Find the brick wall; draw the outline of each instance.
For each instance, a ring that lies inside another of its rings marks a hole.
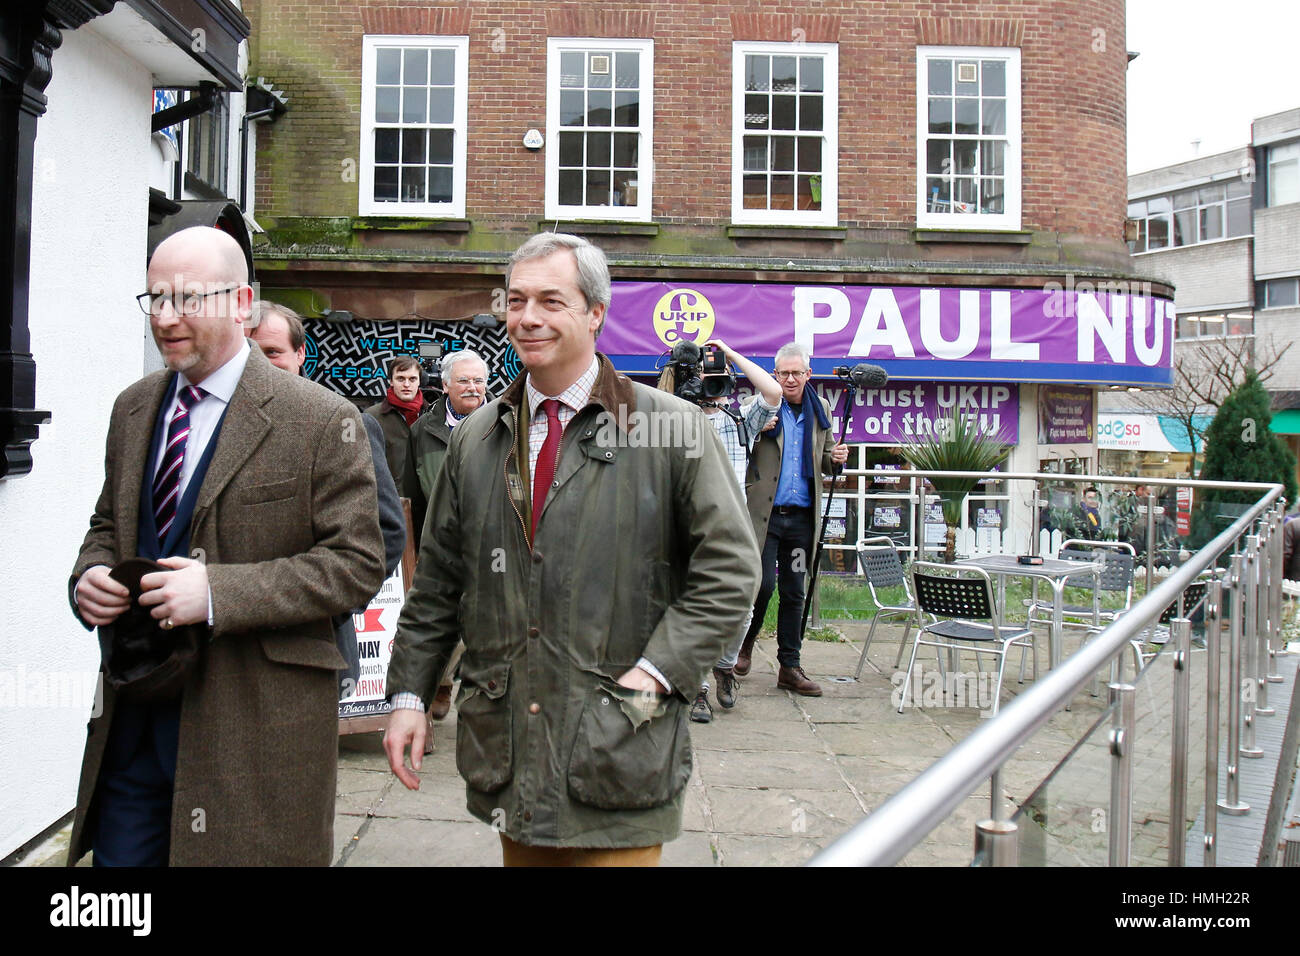
[[[265,76],[290,95],[290,113],[258,134],[257,205],[268,216],[353,216],[357,211],[362,35],[381,32],[467,34],[470,38],[468,216],[477,232],[530,231],[543,214],[544,155],[523,149],[520,137],[530,126],[545,130],[547,36],[653,37],[655,41],[655,220],[715,229],[731,221],[731,44],[736,38],[839,43],[839,221],[851,229],[901,230],[915,227],[915,47],[928,44],[1018,45],[1022,48],[1023,228],[1082,239],[1114,259],[1125,211],[1125,53],[1123,0],[1025,0],[1021,2],[823,2],[811,13],[774,13],[762,2],[548,3],[508,0],[418,5],[347,0],[248,0],[243,7],[253,23],[250,74]]]

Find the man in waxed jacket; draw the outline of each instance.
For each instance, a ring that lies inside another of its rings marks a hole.
[[[411,452],[423,499],[429,500],[454,430],[467,416],[485,403],[488,371],[485,361],[473,350],[465,349],[451,352],[442,358],[440,369],[444,392],[416,422],[411,431]],[[448,663],[429,711],[434,720],[443,720],[449,714],[455,669],[459,660],[461,644]]]
[[[418,777],[403,764],[406,748],[419,771],[424,731],[421,709],[459,638],[465,642],[458,707],[457,761],[471,814],[499,829],[506,865],[656,864],[664,841],[677,837],[691,764],[687,710],[701,678],[745,614],[757,586],[758,549],[735,480],[715,432],[693,406],[619,375],[594,346],[610,300],[610,280],[603,252],[578,237],[543,233],[522,245],[508,266],[508,334],[528,372],[455,430],[432,497],[415,579],[402,612],[387,681],[394,708],[384,740],[391,768],[408,788],[419,787]]]

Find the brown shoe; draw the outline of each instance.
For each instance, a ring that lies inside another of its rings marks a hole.
[[[822,691],[819,685],[809,679],[801,667],[789,668],[782,665],[779,670],[777,685],[779,689],[789,689],[802,696],[817,697],[822,696]]]
[[[755,637],[747,637],[744,641],[740,650],[732,672],[735,677],[743,677],[747,675],[751,669],[752,659],[752,652],[756,634]]]
[[[435,720],[444,720],[450,712],[452,685],[442,685],[438,689],[434,699],[429,709],[430,716]]]

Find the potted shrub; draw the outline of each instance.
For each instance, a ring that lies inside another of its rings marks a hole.
[[[937,420],[932,434],[914,437],[902,446],[901,455],[911,468],[930,474],[943,471],[992,472],[1007,456],[1010,450],[995,436],[986,434],[979,429],[975,416],[964,416],[954,412],[945,420]],[[929,479],[940,500],[940,505],[947,531],[944,559],[947,564],[955,562],[956,534],[961,522],[965,499],[977,486],[980,479],[936,476]]]

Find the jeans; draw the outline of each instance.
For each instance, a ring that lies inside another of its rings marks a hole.
[[[724,649],[723,655],[719,660],[716,666],[718,670],[728,670],[733,669],[737,661],[742,644],[747,636],[753,617],[753,609],[751,608],[744,622],[730,643]]]
[[[791,668],[800,666],[801,631],[806,571],[812,560],[814,516],[811,508],[792,510],[772,510],[762,554],[762,581],[746,638],[755,636],[761,628],[769,601],[774,590],[779,590],[778,629],[778,661],[781,666]]]

